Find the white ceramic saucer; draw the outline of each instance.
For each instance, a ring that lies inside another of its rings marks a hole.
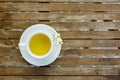
[[[21,54],[26,61],[31,64],[38,66],[43,66],[47,65],[51,63],[59,56],[61,48],[61,45],[57,44],[54,44],[53,48],[50,54],[44,58],[36,58],[30,55],[27,50],[25,46],[21,46],[19,45],[19,47]],[[47,25],[41,24],[36,24],[38,25],[34,25],[25,30],[22,35],[20,39],[20,40],[19,44],[21,43],[25,43],[28,41],[28,37],[32,34],[31,33],[37,32],[46,31],[51,34],[54,35],[58,33],[52,28]]]

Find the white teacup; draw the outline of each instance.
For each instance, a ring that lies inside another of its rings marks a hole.
[[[53,34],[51,33],[47,30],[39,30],[41,31],[37,30],[33,30],[35,31],[34,32],[29,32],[29,30],[29,29],[33,28],[34,29],[34,27],[39,26],[48,27],[52,29],[52,28],[47,25],[41,24],[38,24],[34,25],[25,30],[25,32],[28,32],[30,33],[29,34],[26,38],[26,42],[24,43],[25,42],[20,42],[19,45],[19,47],[24,47],[30,56],[35,57],[33,58],[41,59],[46,57],[50,55],[54,45],[61,45],[62,43],[62,39],[60,38],[60,34]],[[30,43],[31,38],[35,35],[37,34],[42,34],[46,35],[49,39],[51,43],[50,49],[49,50],[45,55],[41,56],[35,55],[30,49],[29,43]],[[23,34],[24,34],[24,33],[23,32]],[[21,37],[22,37],[22,36],[21,35]]]

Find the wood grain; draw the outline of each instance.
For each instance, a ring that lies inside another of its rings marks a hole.
[[[120,50],[118,49],[62,49],[60,55],[60,56],[67,57],[78,57],[82,56],[85,57],[89,57],[87,58],[95,56],[101,58],[104,56],[108,57],[106,56],[111,57],[120,56]],[[1,48],[0,49],[0,57],[7,57],[5,56],[13,57],[17,57],[15,58],[20,57],[21,57],[21,53],[20,53],[19,49],[3,48],[5,47]]]
[[[62,38],[65,39],[86,39],[84,38],[88,39],[89,39],[89,38],[94,40],[95,39],[110,39],[114,38],[117,39],[118,38],[119,40],[120,36],[120,34],[119,36],[120,32],[118,31],[58,31],[58,33],[60,33]],[[9,39],[7,38],[14,39],[19,39],[21,36],[23,32],[23,29],[22,31],[10,30],[0,30],[0,35],[1,33],[0,38],[5,39]]]
[[[111,49],[65,49],[67,50],[62,50],[60,55],[63,56],[71,56],[69,57],[74,56],[72,57],[77,56],[85,56],[83,57],[87,56],[85,57],[94,56],[98,57],[109,56],[120,56],[120,50],[118,49],[114,50],[114,49],[109,50]]]
[[[115,47],[120,46],[120,41],[118,40],[64,40],[63,48],[69,48],[76,49],[82,47]]]
[[[18,2],[120,2],[119,0],[1,0],[1,2],[5,2],[9,1],[13,2],[11,1],[15,2],[13,1]]]
[[[71,4],[58,3],[60,4],[56,3],[54,3],[48,4],[50,3],[45,4],[47,3],[43,3],[37,4],[39,3],[34,4],[36,3],[29,3],[31,4],[26,3],[28,4],[22,3],[16,3],[12,4],[0,3],[0,7],[1,5],[0,10],[1,11],[118,11],[120,10],[119,6],[120,8],[120,5],[118,4],[77,4],[69,3]]]
[[[31,12],[17,13],[0,12],[0,21],[12,21],[19,20],[17,21],[22,20],[83,20],[81,19],[86,20],[120,20],[120,13],[98,13],[88,12],[86,13],[82,12],[84,13],[74,12],[70,12],[72,13],[66,12],[60,13],[56,12],[46,13],[39,13]]]
[[[120,41],[118,40],[64,40],[64,43],[62,47],[64,49],[80,49],[82,47],[104,47],[102,48],[107,47],[120,47]],[[16,40],[0,40],[0,47],[8,47],[12,48],[13,46],[13,48],[18,47],[18,42],[20,41]]]
[[[0,80],[27,80],[25,79],[34,80],[43,80],[41,79],[48,80],[89,80],[119,80],[120,78],[120,25],[120,21],[119,23],[120,17],[120,12],[119,14],[120,9],[119,6],[120,0],[0,0]],[[44,67],[40,67],[34,66],[26,62],[22,57],[18,48],[19,39],[22,34],[24,30],[34,24],[47,24],[51,26],[60,33],[64,41],[61,52],[59,56],[54,62],[49,65]]]
[[[19,21],[20,22],[14,21],[16,22],[0,22],[0,28],[3,29],[25,29],[31,26],[31,25],[38,24],[45,24],[49,25],[58,31],[82,31],[83,30],[84,31],[86,29],[91,29],[102,30],[100,31],[107,29],[120,29],[120,25],[119,27],[120,23],[118,22],[31,22],[33,21],[29,22]]]
[[[21,53],[20,53],[19,49],[15,49],[7,48],[0,48],[0,57],[8,56],[11,57],[21,57]]]
[[[84,58],[70,57],[64,58],[66,57],[62,57],[57,59],[56,58],[56,62],[55,60],[52,64],[48,65],[52,67],[56,66],[54,67],[58,66],[65,67],[80,67],[81,65],[84,66],[91,66],[92,67],[94,65],[102,67],[101,68],[106,66],[108,67],[106,68],[110,68],[107,66],[115,65],[120,65],[120,58]],[[0,58],[0,66],[3,67],[7,66],[8,67],[30,67],[31,65],[26,62],[23,58]]]
[[[42,67],[36,68],[17,68],[13,67],[15,68],[10,67],[4,68],[6,67],[0,67],[0,73],[1,77],[3,75],[7,75],[5,76],[10,75],[15,75],[13,76],[18,75],[37,75],[35,76],[42,75],[62,75],[60,76],[65,75],[87,75],[85,76],[90,75],[120,75],[119,71],[120,73],[120,68],[86,68],[72,67],[68,67],[54,68],[46,68]]]
[[[75,80],[73,79],[78,80],[87,80],[89,77],[89,80],[119,80],[120,77],[118,76],[86,76],[88,77],[84,76],[0,76],[0,79],[3,80],[27,80],[25,79],[30,80],[69,80],[67,79],[71,80]]]

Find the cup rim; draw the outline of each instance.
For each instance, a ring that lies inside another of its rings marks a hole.
[[[37,32],[33,34],[29,37],[29,38],[26,44],[28,53],[33,57],[36,58],[44,58],[48,56],[51,52],[53,47],[53,43],[50,37],[51,36],[49,36],[44,32]],[[47,36],[50,40],[51,44],[51,46],[48,52],[46,52],[48,53],[42,56],[38,56],[34,54],[33,53],[30,49],[29,44],[30,43],[30,39],[35,35],[37,34],[43,34]]]

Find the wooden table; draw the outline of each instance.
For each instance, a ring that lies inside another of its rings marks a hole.
[[[0,80],[25,80],[29,79],[30,80],[120,80],[120,24],[120,0],[0,0]],[[44,67],[37,67],[27,63],[22,57],[19,51],[18,47],[18,43],[21,35],[24,30],[34,24],[47,24],[51,26],[57,30],[61,35],[64,41],[64,43],[62,47],[62,50],[59,56],[56,61],[49,65]]]

